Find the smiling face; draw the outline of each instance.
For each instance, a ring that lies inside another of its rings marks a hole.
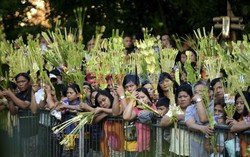
[[[188,92],[182,91],[180,92],[179,92],[177,100],[178,105],[182,108],[185,109],[183,108],[187,108],[187,106],[191,104],[191,97],[186,93]]]
[[[237,99],[235,103],[236,103],[236,112],[239,114],[243,114],[244,108],[244,102],[242,98],[241,97],[237,98]]]
[[[29,90],[28,89],[30,85],[30,81],[25,78],[26,77],[20,76],[19,76],[16,81],[18,89],[22,92],[23,91]]]
[[[111,102],[109,98],[107,96],[103,95],[99,95],[97,99],[97,101],[100,107],[105,108],[110,108],[111,106]]]

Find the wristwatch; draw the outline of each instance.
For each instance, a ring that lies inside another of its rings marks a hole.
[[[199,103],[203,100],[201,98],[197,98],[196,101],[196,103]]]
[[[126,99],[125,98],[124,94],[123,96],[120,96],[120,100]]]

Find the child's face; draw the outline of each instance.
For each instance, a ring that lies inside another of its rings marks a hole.
[[[215,105],[214,110],[214,115],[216,116],[220,116],[217,120],[218,123],[224,123],[224,117],[223,119],[224,115],[224,110],[222,106],[220,105]]]
[[[170,109],[164,106],[160,106],[156,108],[158,109],[157,110],[160,114],[160,115],[164,116],[168,111]]]

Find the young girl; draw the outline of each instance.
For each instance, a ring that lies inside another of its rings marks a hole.
[[[57,106],[57,110],[63,111],[61,112],[64,113],[63,120],[64,121],[68,120],[71,118],[75,117],[77,111],[81,111],[80,106],[81,102],[80,97],[80,89],[78,85],[76,84],[72,84],[68,86],[67,91],[67,99],[61,101],[61,105]],[[72,145],[70,141],[68,145],[67,144],[63,152],[63,156],[66,155],[66,156],[72,153],[74,157],[79,155],[78,147],[76,146],[80,143],[78,143],[78,138],[80,138],[75,136],[71,139],[72,141]],[[72,137],[68,134],[75,128],[76,124],[72,124],[65,129],[65,133],[69,138]]]
[[[143,88],[140,88],[138,89],[132,93],[132,97],[135,97],[141,101],[137,101],[132,99],[125,109],[123,114],[123,118],[128,121],[134,120],[138,117],[140,122],[140,117],[144,119],[145,117],[147,121],[151,121],[150,116],[147,116],[147,112],[148,113],[151,111],[143,110],[137,108],[137,105],[140,105],[142,103],[148,104],[150,106],[154,109],[157,110],[156,106],[151,104],[153,103],[152,102],[148,92],[147,89]],[[137,145],[136,149],[138,152],[149,151],[150,149],[150,126],[140,123],[136,123],[137,137]],[[136,101],[136,103],[135,107],[134,104],[134,103]],[[145,115],[146,117],[143,116]]]
[[[216,148],[218,153],[216,154],[213,152],[213,148],[210,143],[209,138],[206,138],[204,142],[204,146],[207,151],[207,152],[211,153],[210,156],[213,157],[223,157],[224,151],[224,143],[226,138],[225,136],[225,132],[221,131],[223,132],[218,131],[214,136],[214,137],[218,137],[216,139],[217,144],[217,148]],[[224,103],[224,99],[215,99],[214,106],[214,120],[215,124],[225,124],[225,113],[224,108],[225,104]]]

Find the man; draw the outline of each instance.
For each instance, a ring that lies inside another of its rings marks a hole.
[[[192,104],[186,109],[185,118],[185,122],[188,127],[191,131],[193,131],[190,137],[190,144],[191,152],[190,156],[195,157],[201,157],[199,156],[208,157],[209,153],[205,150],[204,144],[203,146],[204,140],[204,134],[210,136],[213,132],[213,130],[207,125],[202,125],[207,123],[208,121],[205,110],[203,106],[202,99],[203,94],[208,94],[208,89],[206,85],[203,82],[199,81],[194,86],[194,94],[193,100],[196,104]],[[202,92],[207,90],[207,93]]]

